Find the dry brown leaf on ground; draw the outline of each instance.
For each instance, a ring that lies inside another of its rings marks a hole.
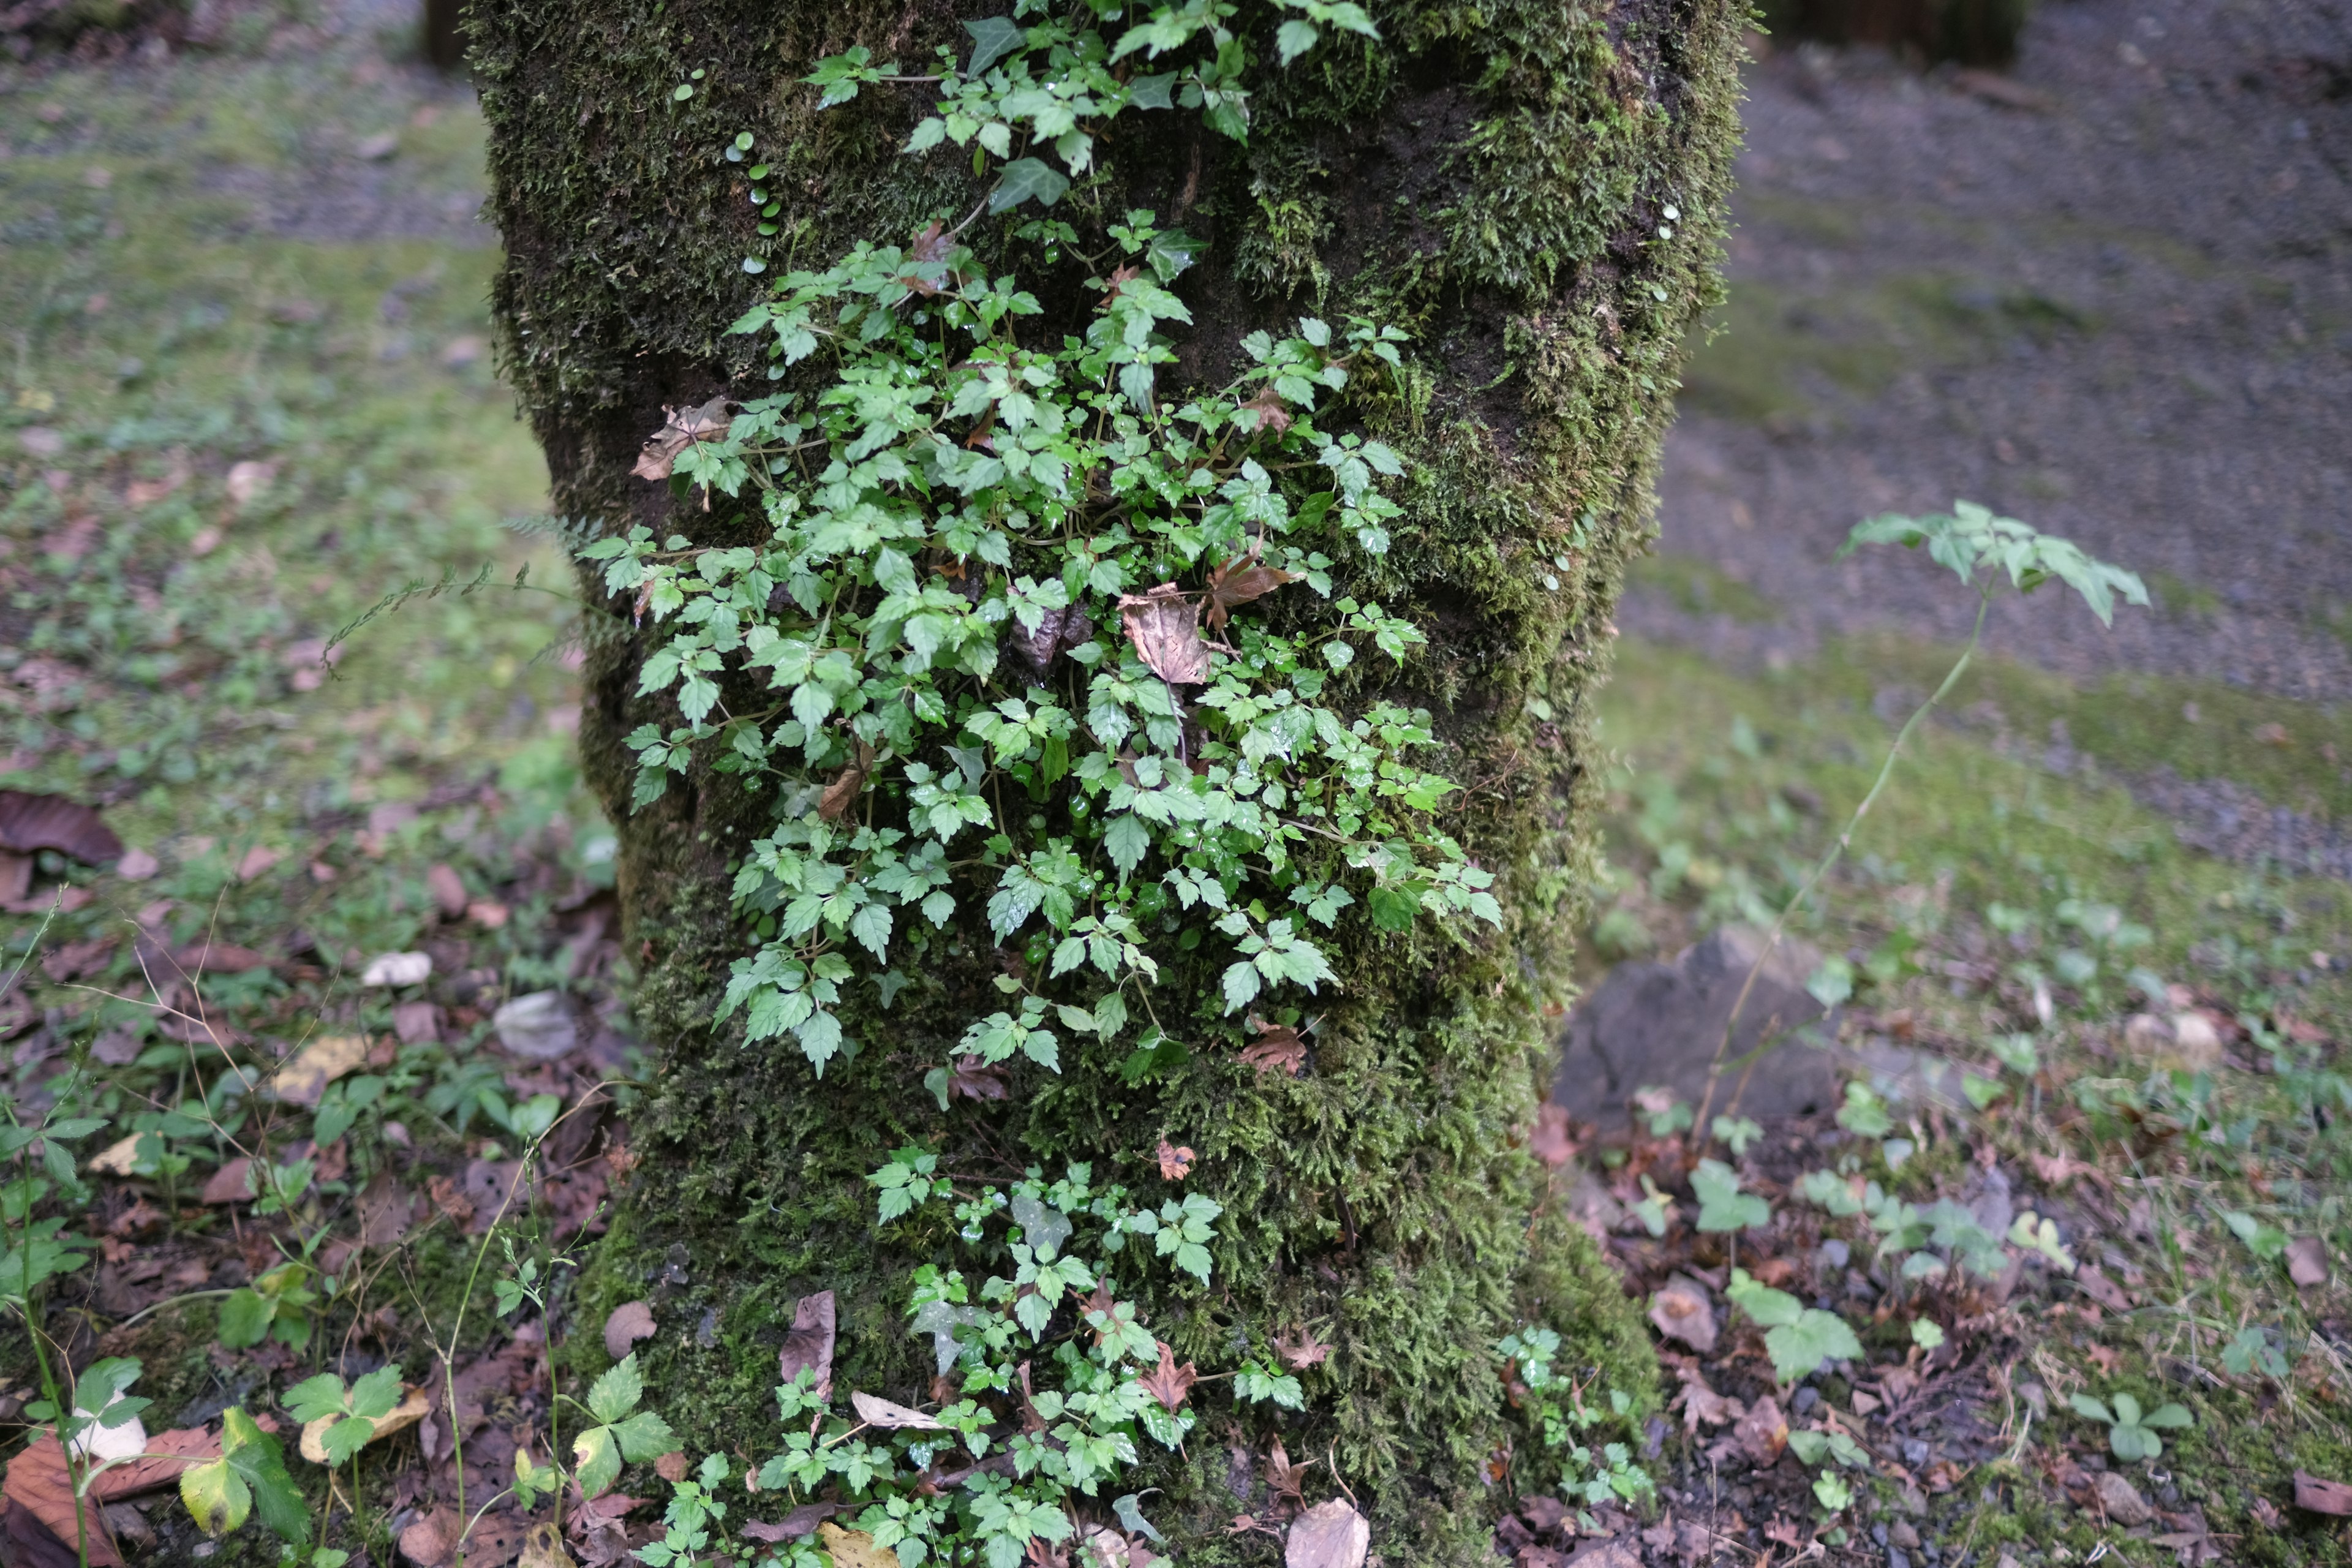
[[[1194,1363],[1188,1363],[1180,1369],[1174,1364],[1172,1349],[1163,1342],[1157,1342],[1160,1358],[1159,1367],[1139,1376],[1137,1381],[1170,1412],[1175,1412],[1189,1397],[1189,1390],[1199,1378]]]
[[[777,1543],[796,1539],[814,1532],[820,1524],[838,1512],[841,1505],[830,1501],[801,1505],[774,1524],[755,1521],[745,1521],[741,1532],[748,1538],[768,1543]]]
[[[1731,1439],[1738,1450],[1760,1469],[1775,1464],[1788,1443],[1790,1427],[1775,1399],[1769,1396],[1758,1399],[1732,1427]]]
[[[832,1556],[835,1568],[899,1568],[899,1560],[894,1551],[877,1546],[871,1535],[861,1531],[847,1530],[828,1521],[818,1525],[818,1538],[823,1550]]]
[[[1266,1478],[1269,1488],[1277,1500],[1286,1500],[1304,1509],[1303,1486],[1306,1474],[1318,1461],[1310,1459],[1302,1464],[1293,1464],[1278,1436],[1273,1442],[1267,1457]]]
[[[353,1034],[315,1037],[281,1067],[272,1081],[274,1094],[282,1102],[313,1107],[320,1102],[329,1083],[365,1062],[370,1046],[367,1037]]]
[[[649,1304],[642,1300],[634,1300],[616,1306],[608,1316],[603,1331],[604,1342],[609,1355],[615,1361],[623,1359],[636,1342],[655,1335],[656,1324]]]
[[[577,1568],[577,1564],[565,1549],[557,1525],[552,1522],[543,1522],[532,1526],[526,1536],[521,1552],[515,1568]]]
[[[2285,1252],[2291,1280],[2298,1287],[2309,1288],[2326,1284],[2331,1275],[2328,1256],[2324,1241],[2315,1237],[2300,1237],[2290,1241]]]
[[[827,821],[839,821],[849,814],[854,807],[876,763],[877,753],[861,740],[856,743],[855,756],[828,784],[820,796],[819,814]]]
[[[1163,1179],[1171,1182],[1179,1182],[1186,1177],[1196,1156],[1193,1150],[1188,1146],[1176,1146],[1164,1138],[1158,1142],[1157,1160]]]
[[[2323,1479],[2299,1469],[2294,1475],[2295,1506],[2309,1511],[2337,1517],[2352,1516],[2352,1485]]]
[[[366,1440],[370,1446],[404,1430],[421,1421],[433,1408],[434,1399],[423,1386],[404,1384],[403,1399],[383,1416],[373,1417],[373,1429]],[[329,1461],[323,1440],[328,1428],[342,1417],[330,1415],[304,1424],[298,1447],[302,1458],[322,1465]]]
[[[1693,1364],[1679,1370],[1684,1386],[1669,1408],[1679,1408],[1684,1412],[1685,1431],[1695,1436],[1702,1425],[1721,1426],[1738,1422],[1748,1413],[1741,1400],[1719,1394]]]
[[[0,848],[26,855],[49,848],[88,864],[108,867],[125,853],[121,841],[105,824],[96,809],[64,796],[0,789]]]
[[[445,918],[454,920],[462,918],[469,903],[469,895],[458,873],[446,863],[436,863],[429,868],[426,874],[427,888]]]
[[[828,1289],[801,1298],[795,1306],[793,1323],[779,1353],[780,1373],[784,1384],[792,1384],[804,1368],[814,1373],[814,1390],[821,1400],[829,1397],[832,1384],[831,1373],[835,1341],[836,1305],[834,1292]]]
[[[2135,1303],[2129,1294],[2095,1264],[2084,1263],[2078,1268],[2074,1277],[2078,1288],[2101,1306],[2112,1311],[2124,1312],[2131,1310]]]
[[[917,1410],[861,1392],[852,1392],[851,1402],[860,1420],[870,1426],[885,1429],[944,1430],[938,1418]]]
[[[1565,1108],[1548,1102],[1538,1106],[1537,1125],[1529,1139],[1529,1150],[1549,1168],[1558,1169],[1568,1163],[1576,1154],[1576,1145],[1570,1131],[1570,1116]]]
[[[1254,600],[1293,580],[1289,574],[1258,563],[1254,555],[1238,555],[1211,571],[1206,621],[1212,633],[1222,631],[1233,607]]]
[[[960,1097],[979,1100],[1003,1100],[1009,1097],[1009,1086],[1003,1074],[973,1054],[958,1058],[949,1075],[948,1092],[950,1100]]]
[[[1675,1274],[1653,1296],[1649,1309],[1649,1319],[1664,1336],[1679,1341],[1702,1354],[1712,1353],[1719,1331],[1711,1300],[1706,1288],[1685,1275]]]
[[[1199,610],[1191,597],[1171,582],[1157,585],[1142,595],[1123,595],[1118,601],[1123,628],[1142,661],[1170,685],[1198,685],[1206,682],[1206,650],[1199,634]]]
[[[1295,1370],[1304,1370],[1322,1363],[1328,1357],[1330,1346],[1318,1342],[1310,1331],[1302,1327],[1290,1338],[1275,1341],[1276,1351],[1284,1363]]]
[[[666,424],[645,442],[632,475],[653,482],[669,479],[677,458],[689,444],[723,436],[730,421],[725,411],[730,399],[723,394],[698,406],[681,409],[665,407]]]
[[[61,1542],[72,1548],[80,1531],[77,1523],[78,1506],[62,1448],[53,1436],[46,1436],[26,1447],[7,1462],[5,1483],[0,1489],[7,1500],[26,1510]],[[122,1560],[98,1509],[84,1502],[78,1507],[87,1531],[88,1561],[92,1568],[121,1568]]]
[[[1285,1554],[1286,1568],[1362,1568],[1369,1552],[1370,1524],[1352,1504],[1343,1499],[1332,1499],[1307,1510],[1291,1526]]]
[[[251,1159],[239,1157],[224,1163],[207,1181],[200,1193],[200,1201],[208,1205],[229,1204],[248,1201],[251,1196]]]
[[[656,1474],[664,1480],[675,1485],[684,1481],[689,1472],[689,1463],[683,1450],[679,1449],[658,1456],[654,1462]]]
[[[1297,1028],[1271,1024],[1253,1015],[1247,1020],[1248,1026],[1258,1037],[1255,1042],[1244,1047],[1238,1054],[1239,1060],[1264,1072],[1281,1071],[1296,1078],[1303,1068],[1307,1048]]]

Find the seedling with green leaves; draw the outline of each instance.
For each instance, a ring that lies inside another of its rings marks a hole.
[[[2165,1449],[2157,1431],[2190,1427],[2195,1422],[2190,1411],[2178,1402],[2168,1402],[2145,1413],[2137,1398],[2129,1393],[2116,1392],[2106,1402],[2080,1391],[2071,1396],[2070,1405],[2076,1414],[2108,1427],[2109,1447],[2116,1457],[2126,1461],[2156,1460]]]
[[[1719,1161],[1703,1158],[1691,1173],[1692,1187],[1701,1205],[1696,1226],[1700,1232],[1719,1234],[1759,1228],[1769,1224],[1772,1210],[1762,1197],[1742,1192],[1739,1174]]]
[[[586,1497],[594,1498],[608,1490],[618,1477],[624,1462],[650,1462],[677,1447],[673,1431],[656,1413],[638,1408],[645,1395],[645,1383],[633,1351],[618,1363],[604,1372],[592,1386],[584,1407],[595,1423],[574,1437],[575,1479]]]
[[[338,1373],[321,1373],[295,1385],[282,1396],[289,1413],[306,1426],[321,1419],[331,1423],[321,1430],[320,1441],[330,1467],[339,1467],[351,1460],[374,1436],[377,1421],[393,1411],[402,1399],[401,1368],[394,1363],[366,1374],[347,1385]]]
[[[1825,1362],[1860,1357],[1864,1352],[1852,1328],[1834,1313],[1804,1306],[1797,1297],[1756,1281],[1745,1269],[1735,1269],[1725,1295],[1753,1321],[1766,1329],[1766,1347],[1780,1382],[1789,1384],[1814,1373]]]

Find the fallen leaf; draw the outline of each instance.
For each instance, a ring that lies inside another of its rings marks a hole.
[[[1249,428],[1255,433],[1269,433],[1279,436],[1287,432],[1295,421],[1283,400],[1270,384],[1262,387],[1255,396],[1240,405],[1239,412],[1250,419]]]
[[[1195,1364],[1189,1363],[1180,1369],[1174,1364],[1172,1349],[1164,1342],[1158,1342],[1160,1363],[1157,1368],[1139,1376],[1137,1381],[1170,1412],[1175,1412],[1187,1399],[1190,1388],[1198,1379]]]
[[[1306,1474],[1318,1461],[1310,1459],[1303,1464],[1293,1464],[1278,1436],[1273,1440],[1266,1460],[1266,1478],[1269,1488],[1276,1500],[1286,1500],[1304,1510],[1303,1486]]]
[[[1206,622],[1213,634],[1223,629],[1232,608],[1255,599],[1293,580],[1290,574],[1259,563],[1253,555],[1238,555],[1210,572]]]
[[[104,866],[115,863],[125,854],[121,841],[104,824],[96,809],[59,795],[0,789],[0,848],[25,854],[48,848],[91,865]]]
[[[797,1539],[815,1532],[820,1524],[838,1511],[841,1505],[828,1501],[801,1505],[778,1522],[747,1521],[742,1527],[743,1535],[771,1544]]]
[[[603,1331],[604,1342],[609,1355],[616,1362],[624,1358],[634,1344],[656,1334],[656,1325],[648,1302],[635,1300],[616,1306],[608,1316]]]
[[[1529,1140],[1529,1150],[1549,1167],[1559,1170],[1575,1156],[1576,1146],[1570,1131],[1570,1116],[1565,1108],[1547,1102],[1538,1107],[1537,1126]]]
[[[362,1065],[366,1059],[370,1043],[364,1037],[339,1035],[314,1037],[281,1067],[272,1080],[274,1094],[282,1102],[306,1106],[317,1106],[331,1081]]]
[[[831,1555],[835,1568],[899,1568],[900,1561],[894,1551],[877,1546],[871,1535],[864,1531],[845,1529],[827,1521],[818,1526],[819,1542],[824,1551]]]
[[[382,953],[370,961],[363,970],[360,982],[362,985],[398,987],[420,984],[432,974],[433,963],[430,955],[420,951]]]
[[[461,1527],[454,1510],[446,1507],[436,1508],[411,1522],[401,1533],[397,1541],[401,1554],[417,1568],[436,1568],[452,1555]]]
[[[1295,1370],[1302,1370],[1320,1364],[1327,1360],[1330,1347],[1318,1342],[1310,1331],[1302,1327],[1289,1339],[1277,1339],[1275,1342],[1276,1351],[1284,1363]]]
[[[851,1402],[860,1419],[868,1425],[886,1429],[944,1430],[939,1419],[917,1410],[860,1392],[852,1392]]]
[[[672,473],[676,458],[688,445],[722,435],[730,424],[725,410],[730,400],[723,393],[699,406],[684,409],[665,407],[666,420],[661,429],[646,440],[632,473],[636,477],[654,481],[666,480]]]
[[[1738,1422],[1748,1412],[1739,1399],[1723,1395],[1715,1391],[1693,1364],[1679,1370],[1684,1387],[1670,1408],[1678,1407],[1684,1411],[1685,1433],[1696,1435],[1702,1426],[1721,1426]]]
[[[532,1526],[525,1539],[522,1550],[514,1568],[578,1568],[576,1563],[563,1546],[561,1531],[553,1522],[543,1522]]]
[[[2147,1523],[2152,1516],[2152,1509],[2144,1496],[2122,1474],[2110,1470],[2099,1472],[2094,1479],[2094,1490],[2110,1520],[2128,1529]]]
[[[455,869],[445,863],[436,863],[428,868],[426,875],[427,889],[446,919],[456,920],[463,916],[470,900],[462,879]]]
[[[2292,1281],[2299,1287],[2314,1287],[2326,1284],[2330,1277],[2329,1260],[2325,1243],[2316,1237],[2300,1237],[2292,1240],[2287,1247],[2285,1255]]]
[[[284,852],[269,847],[256,845],[249,848],[239,860],[234,873],[239,882],[250,882],[261,877],[285,858]]]
[[[115,868],[118,875],[129,880],[144,880],[156,875],[161,870],[161,863],[153,855],[142,848],[132,847],[126,850],[116,863]]]
[[[945,261],[954,249],[954,237],[946,232],[939,220],[933,220],[916,236],[908,253],[910,258],[918,262],[931,263]]]
[[[1035,679],[1043,680],[1057,653],[1083,645],[1094,636],[1094,624],[1080,606],[1072,605],[1061,608],[1045,608],[1035,629],[1029,628],[1016,617],[1009,623],[1008,637],[1016,654],[1028,665]]]
[[[86,1169],[93,1173],[126,1177],[131,1174],[136,1157],[136,1148],[142,1134],[132,1133],[110,1145],[89,1161]]]
[[[1738,1449],[1760,1469],[1775,1464],[1788,1442],[1790,1428],[1775,1399],[1768,1396],[1758,1399],[1733,1426],[1731,1436]]]
[[[1123,628],[1142,661],[1170,685],[1200,685],[1206,681],[1206,649],[1199,636],[1199,610],[1190,596],[1171,583],[1156,585],[1144,595],[1122,595],[1118,601]]]
[[[1648,1318],[1664,1337],[1679,1341],[1702,1354],[1711,1353],[1717,1342],[1718,1330],[1714,1310],[1706,1289],[1685,1275],[1676,1274],[1651,1298]]]
[[[101,1502],[110,1502],[176,1483],[183,1470],[220,1457],[220,1439],[202,1428],[181,1428],[146,1436],[140,1447],[144,1457],[105,1470],[91,1486],[91,1494]]]
[[[393,1010],[394,1032],[401,1044],[407,1045],[439,1043],[442,1018],[440,1005],[427,999],[396,1004]]]
[[[836,1305],[834,1292],[828,1289],[801,1298],[795,1305],[793,1322],[779,1352],[780,1373],[783,1383],[792,1384],[803,1368],[814,1373],[814,1390],[820,1399],[829,1398],[832,1385],[831,1372],[835,1342]]]
[[[2299,1469],[2294,1474],[2294,1502],[2296,1506],[2310,1511],[2338,1517],[2352,1516],[2352,1485],[2322,1479]]]
[[[1262,1072],[1282,1071],[1296,1078],[1304,1068],[1306,1046],[1296,1029],[1286,1026],[1271,1025],[1254,1016],[1247,1019],[1248,1026],[1259,1037],[1238,1053],[1238,1059]]]
[[[1352,1504],[1343,1499],[1332,1499],[1308,1509],[1291,1526],[1285,1554],[1285,1568],[1362,1568],[1369,1552],[1370,1524]]]
[[[872,748],[859,741],[854,760],[845,765],[824,791],[819,801],[820,815],[828,821],[839,821],[850,812],[861,794],[876,760],[876,754]]]
[[[1565,1561],[1575,1568],[1643,1568],[1643,1558],[1638,1547],[1627,1538],[1612,1538],[1587,1543]]]
[[[59,1541],[71,1546],[86,1526],[88,1563],[94,1568],[121,1568],[122,1561],[98,1508],[77,1502],[62,1448],[54,1437],[43,1437],[12,1458],[6,1466],[5,1484],[0,1489],[9,1501],[26,1510]]]
[[[2076,1176],[2086,1177],[2103,1188],[2108,1188],[2110,1184],[2104,1172],[2094,1163],[2079,1160],[2063,1151],[2053,1154],[2032,1154],[2028,1160],[2045,1187],[2061,1187]]]
[[[209,1205],[246,1202],[251,1197],[251,1160],[241,1156],[226,1163],[208,1179],[200,1194],[200,1202]]]
[[[388,1414],[373,1419],[373,1428],[366,1442],[370,1446],[416,1425],[433,1407],[432,1396],[422,1386],[403,1384],[403,1399]],[[340,1418],[330,1415],[304,1424],[298,1446],[302,1458],[322,1465],[329,1461],[323,1440],[327,1428]]]
[[[656,1473],[663,1479],[675,1485],[685,1480],[689,1471],[689,1463],[681,1448],[659,1455],[655,1461]]]
[[[52,981],[62,984],[103,971],[112,955],[118,943],[112,937],[100,937],[80,942],[65,943],[44,956],[41,963],[42,972]]]
[[[1159,1143],[1157,1157],[1162,1179],[1171,1182],[1182,1181],[1188,1174],[1196,1156],[1193,1150],[1188,1146],[1173,1146],[1163,1137]]]
[[[1003,1100],[1009,1097],[1009,1087],[1003,1076],[975,1055],[966,1055],[959,1058],[950,1071],[948,1088],[950,1100],[960,1096],[976,1100]]]
[[[175,950],[171,955],[173,963],[183,974],[194,977],[210,973],[241,973],[269,967],[274,962],[269,955],[256,950],[215,941],[208,936]]]
[[[2074,1278],[2077,1286],[2095,1301],[2110,1311],[2124,1312],[2132,1310],[2134,1300],[2116,1283],[2108,1278],[2097,1265],[2084,1263],[2078,1268]]]
[[[2113,1376],[2122,1360],[2120,1352],[2112,1347],[2094,1343],[2087,1348],[2086,1353],[2103,1374]]]

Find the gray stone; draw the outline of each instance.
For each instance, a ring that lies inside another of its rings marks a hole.
[[[1706,1097],[1707,1078],[1734,1005],[1763,944],[1763,933],[1744,926],[1727,924],[1666,963],[1638,960],[1616,967],[1572,1014],[1564,1035],[1560,1072],[1551,1098],[1573,1117],[1611,1130],[1629,1124],[1629,1099],[1644,1086],[1664,1086],[1695,1107]],[[1717,1113],[1726,1110],[1738,1094],[1740,1114],[1761,1117],[1825,1110],[1835,1105],[1839,1060],[1830,1048],[1836,1022],[1805,989],[1804,983],[1822,960],[1816,949],[1785,936],[1758,973],[1725,1060],[1734,1064],[1762,1044],[1769,1048],[1752,1065],[1727,1068],[1713,1102]]]
[[[553,1059],[569,1054],[580,1043],[577,1029],[565,996],[557,991],[543,991],[517,997],[499,1008],[492,1020],[501,1045],[512,1054],[533,1059]]]

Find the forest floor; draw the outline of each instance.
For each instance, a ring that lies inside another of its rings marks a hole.
[[[1695,1133],[1664,1103],[1630,1138],[1546,1124],[1559,1185],[1659,1308],[1671,1413],[1636,1438],[1660,1494],[1636,1516],[1531,1508],[1497,1542],[1528,1568],[1584,1550],[1592,1563],[2347,1562],[2342,1519],[2298,1506],[2294,1472],[2352,1482],[2352,1302],[2342,1278],[2352,923],[2344,517],[2352,312],[2342,259],[2348,46],[2314,7],[2050,4],[2007,85],[1789,48],[1757,68],[1726,333],[1701,351],[1667,460],[1661,553],[1639,570],[1601,726],[1612,752],[1610,872],[1587,943],[1589,975],[1770,914],[1864,791],[1896,721],[1941,677],[1966,602],[1921,563],[1827,560],[1855,516],[1979,498],[2148,573],[2160,604],[2105,633],[2056,603],[1995,622],[1991,658],[1929,731],[1801,934],[1850,969],[1845,1037],[1957,1069],[1870,1076],[1842,1113],[1734,1132],[1738,1205],[1692,1187]],[[214,1432],[232,1404],[295,1429],[278,1397],[321,1367],[354,1377],[392,1363],[454,1401],[394,1436],[330,1512],[332,1542],[378,1564],[446,1558],[458,1487],[477,1508],[551,1436],[549,1387],[603,1365],[607,1325],[497,1309],[491,1283],[518,1276],[492,1223],[549,1277],[627,1159],[629,958],[612,926],[612,836],[576,779],[564,601],[512,581],[569,582],[547,542],[499,525],[544,506],[544,467],[488,363],[480,125],[467,93],[407,63],[406,11],[215,9],[209,49],[0,67],[0,318],[11,338],[0,429],[0,784],[92,805],[133,852],[105,876],[44,850],[7,900],[0,1087],[17,1118],[102,1117],[61,1172],[7,1151],[80,1259],[47,1286],[46,1332],[72,1364],[135,1357],[149,1432]],[[0,1412],[12,1458],[0,1558],[53,1565],[74,1521],[19,1432],[39,1381],[21,1326],[0,1327]],[[131,1561],[268,1561],[257,1522],[214,1549],[166,1492],[123,1489],[93,1518]],[[1783,1383],[1736,1268],[1849,1323],[1864,1351]],[[2072,1395],[2184,1409],[2157,1460],[2126,1461]],[[610,1562],[659,1508],[570,1511],[573,1556]],[[523,1555],[533,1517],[503,1500],[467,1542],[476,1568]],[[651,1283],[656,1330],[697,1341],[689,1294]],[[373,619],[323,665],[327,641],[392,592],[455,579]],[[648,1466],[623,1491],[665,1495]]]

